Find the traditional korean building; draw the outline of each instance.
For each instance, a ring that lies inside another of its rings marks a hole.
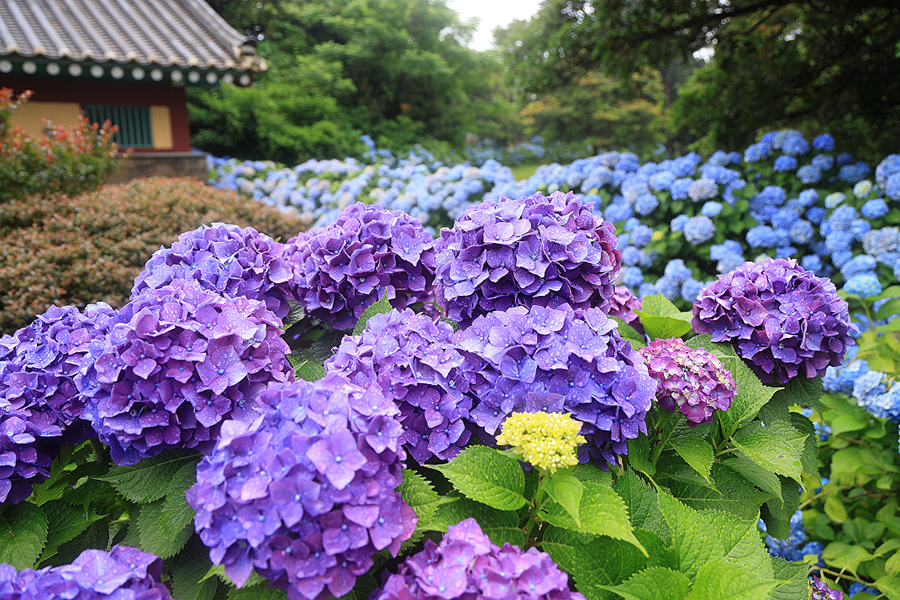
[[[185,88],[189,86],[215,88],[221,85],[250,85],[254,74],[266,68],[265,61],[256,54],[255,41],[232,29],[204,0],[0,0],[0,87],[11,87],[18,93],[30,88],[35,94],[15,115],[11,124],[21,126],[29,134],[40,135],[45,117],[55,124],[75,124],[83,111],[93,123],[108,119],[118,126],[117,143],[134,151],[118,177],[119,181],[152,174],[206,176],[205,154],[190,153],[190,135]]]

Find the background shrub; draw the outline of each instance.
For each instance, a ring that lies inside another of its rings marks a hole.
[[[112,185],[75,197],[60,195],[13,201],[0,205],[0,331],[8,333],[26,325],[51,304],[83,306],[88,303],[104,301],[117,308],[127,302],[133,280],[154,251],[175,241],[180,233],[214,222],[223,222],[252,227],[277,239],[286,240],[309,226],[304,220],[240,198],[234,192],[212,189],[192,179],[151,178],[120,185]]]

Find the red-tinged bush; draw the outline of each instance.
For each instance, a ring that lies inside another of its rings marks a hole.
[[[286,240],[309,226],[304,220],[238,197],[234,192],[216,190],[191,179],[153,178],[134,181],[128,184],[103,186],[97,190],[71,198],[61,194],[0,203],[0,331],[9,333],[27,324],[52,304],[81,306],[102,300],[117,308],[127,302],[134,279],[159,246],[172,244],[182,232],[207,224],[222,222],[253,228],[276,239]]]
[[[117,145],[112,140],[117,128],[107,122],[103,125],[91,124],[83,114],[78,124],[70,127],[56,126],[45,119],[46,133],[38,137],[29,136],[18,127],[10,127],[9,118],[33,94],[29,90],[17,96],[8,88],[0,88],[0,202],[15,199],[23,199],[33,194],[62,193],[73,195],[95,189],[119,168],[121,160]]]

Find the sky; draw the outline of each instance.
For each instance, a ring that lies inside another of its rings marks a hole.
[[[462,21],[466,21],[477,16],[481,21],[473,37],[472,48],[479,51],[490,49],[493,41],[492,34],[493,29],[499,26],[506,26],[512,21],[518,19],[527,19],[536,14],[541,4],[541,0],[448,0],[448,6],[458,12]]]

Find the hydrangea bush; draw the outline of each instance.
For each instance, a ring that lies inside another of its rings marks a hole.
[[[342,188],[337,175],[319,191],[342,189],[333,222],[290,239],[282,255],[276,243],[227,225],[187,234],[184,246],[161,251],[124,308],[58,309],[0,344],[1,384],[28,409],[3,427],[11,446],[0,450],[0,476],[11,483],[0,511],[9,534],[0,538],[4,585],[36,572],[58,573],[82,570],[81,550],[132,547],[163,559],[148,589],[111,591],[123,598],[302,598],[411,596],[568,598],[795,599],[872,587],[890,596],[900,583],[894,484],[897,431],[840,395],[822,395],[823,379],[887,409],[894,388],[872,338],[889,345],[890,285],[883,305],[867,315],[875,332],[857,330],[826,272],[848,279],[880,269],[856,243],[893,252],[859,220],[890,219],[895,163],[886,160],[867,190],[865,167],[834,153],[828,138],[807,141],[790,132],[767,136],[743,155],[690,156],[642,166],[634,155],[617,154],[542,170],[543,190],[494,185],[505,196],[458,212],[459,220],[437,242],[414,216],[353,202],[367,186]],[[827,188],[795,197],[787,184],[795,167],[799,178],[851,185],[843,200]],[[801,220],[827,229],[816,269],[786,251],[819,243]],[[93,597],[116,567],[95,553],[85,597]],[[473,313],[452,313],[440,278],[448,276],[458,297],[477,297]],[[68,440],[58,425],[79,412],[89,438]],[[726,222],[743,232],[745,217],[755,221],[754,245],[725,236]],[[328,168],[375,179],[379,167],[333,161]],[[856,335],[867,367],[840,366]],[[46,584],[73,598],[82,593],[55,575]],[[76,393],[62,400],[50,390],[53,377]],[[772,256],[762,257],[767,234],[779,238]],[[310,318],[318,324],[293,335],[291,324]],[[31,477],[16,480],[16,466],[37,465]],[[48,453],[34,432],[51,431]],[[540,285],[522,274],[543,268]],[[888,213],[868,195],[882,192]],[[803,537],[802,556],[786,553]],[[564,185],[585,197],[555,192]],[[827,406],[844,418],[822,417]]]

